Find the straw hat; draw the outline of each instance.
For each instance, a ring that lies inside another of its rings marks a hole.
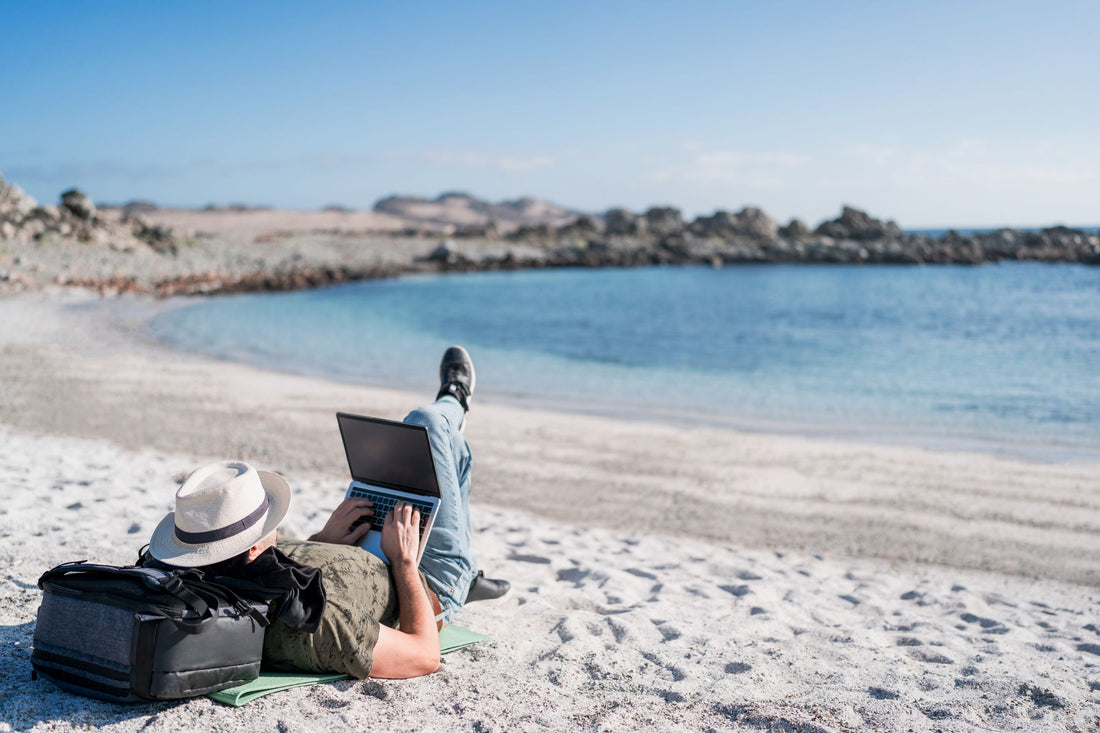
[[[285,479],[275,473],[261,472],[245,462],[221,462],[205,465],[195,470],[179,488],[176,494],[175,511],[168,513],[155,530],[150,541],[149,550],[153,557],[171,565],[186,567],[202,566],[228,559],[249,549],[276,529],[288,511],[290,502],[290,488]]]

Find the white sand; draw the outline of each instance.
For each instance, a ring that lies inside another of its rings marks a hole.
[[[143,341],[139,318],[161,306],[145,300],[62,305],[57,296],[34,295],[0,300],[0,665],[6,689],[0,700],[0,729],[223,730],[574,730],[1100,730],[1100,473],[1095,465],[1045,465],[958,454],[648,424],[476,403],[468,432],[475,452],[475,546],[484,568],[514,582],[506,599],[469,606],[457,622],[492,635],[493,641],[448,656],[442,673],[408,682],[345,682],[282,693],[237,710],[206,700],[121,707],[74,697],[30,678],[29,655],[41,571],[68,559],[128,562],[171,503],[174,475],[208,459],[236,456],[288,473],[297,499],[284,528],[300,536],[317,528],[347,482],[332,412],[339,408],[400,417],[420,396],[262,372],[248,367],[176,354]]]

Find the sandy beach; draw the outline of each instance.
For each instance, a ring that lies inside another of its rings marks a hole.
[[[284,531],[306,537],[339,500],[348,479],[333,413],[339,409],[396,418],[432,396],[435,364],[425,364],[423,394],[323,381],[178,353],[152,342],[143,326],[150,315],[176,302],[47,291],[9,297],[0,302],[0,664],[7,689],[0,703],[0,730],[518,730],[964,731],[969,730],[1100,731],[1100,465],[1032,463],[989,456],[629,421],[475,401],[467,433],[475,453],[474,496],[475,548],[487,573],[511,579],[514,590],[504,599],[463,609],[457,622],[494,638],[448,657],[440,674],[408,682],[347,681],[281,693],[236,710],[208,700],[120,707],[71,696],[29,676],[38,575],[56,563],[82,558],[128,563],[171,503],[175,476],[208,459],[240,458],[287,475],[296,495]]]

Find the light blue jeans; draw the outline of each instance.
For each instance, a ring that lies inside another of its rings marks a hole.
[[[428,432],[440,493],[441,501],[421,561],[420,568],[439,597],[443,612],[443,623],[449,623],[464,604],[469,587],[477,571],[477,563],[473,554],[469,508],[472,458],[468,442],[459,430],[464,417],[464,410],[455,398],[448,395],[429,405],[414,410],[405,418],[404,423],[426,426]]]

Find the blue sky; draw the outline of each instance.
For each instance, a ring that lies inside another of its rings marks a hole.
[[[42,201],[54,201],[66,187],[79,186],[100,202],[146,198],[167,205],[243,202],[301,209],[337,204],[364,208],[390,192],[431,196],[455,188],[494,200],[528,194],[587,211],[670,203],[694,214],[757,204],[782,221],[795,215],[814,225],[850,203],[909,227],[1100,223],[1100,2],[720,2],[204,3],[11,3],[0,0],[0,172]]]

